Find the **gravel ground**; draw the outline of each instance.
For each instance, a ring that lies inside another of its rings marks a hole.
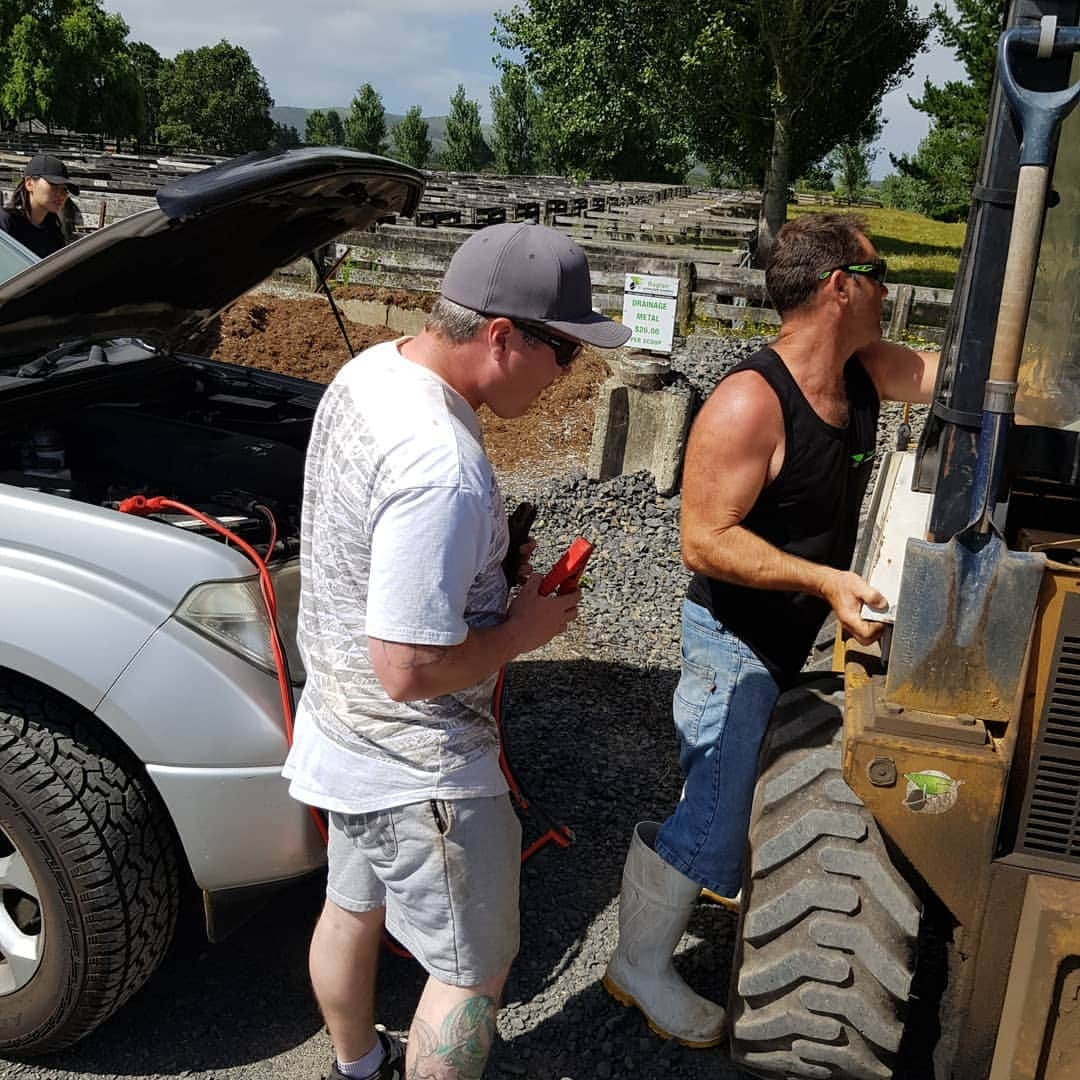
[[[522,881],[522,950],[509,978],[487,1077],[535,1080],[667,1080],[733,1080],[744,1075],[729,1062],[726,1049],[688,1050],[652,1036],[640,1015],[613,1002],[599,983],[616,935],[618,891],[623,858],[635,821],[667,816],[681,787],[669,706],[677,676],[679,607],[688,575],[681,565],[678,546],[678,495],[663,499],[643,474],[590,483],[571,463],[554,476],[537,466],[503,478],[508,506],[525,497],[538,504],[536,567],[546,567],[578,532],[596,542],[578,622],[565,637],[508,668],[505,738],[514,774],[553,820],[571,826],[575,840],[566,850],[549,843],[524,865]],[[0,1076],[33,1080],[112,1080],[122,1077],[242,1080],[316,1077],[329,1056],[329,1044],[306,980],[306,947],[322,894],[317,879],[278,894],[255,919],[225,943],[210,947],[201,936],[196,904],[187,912],[176,945],[159,974],[112,1020],[70,1051],[30,1064],[0,1063]],[[736,920],[721,908],[702,904],[694,915],[676,961],[683,975],[700,992],[722,1002],[726,998]],[[674,366],[702,398],[724,369],[761,342],[697,336],[675,353]],[[379,1019],[393,1031],[405,1031],[423,979],[413,961],[385,954],[380,967]],[[891,445],[900,413],[890,407],[884,417],[881,448]],[[530,812],[523,818],[526,841],[544,832],[543,814]]]

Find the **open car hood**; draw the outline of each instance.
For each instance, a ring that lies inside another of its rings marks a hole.
[[[135,335],[162,346],[177,348],[229,304],[278,269],[348,231],[363,228],[382,217],[413,214],[425,183],[421,172],[388,159],[334,148],[308,148],[294,151],[265,151],[241,157],[185,178],[157,192],[157,207],[142,211],[79,240],[0,285],[0,357],[26,357],[58,346]]]

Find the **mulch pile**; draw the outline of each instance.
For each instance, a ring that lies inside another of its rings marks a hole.
[[[193,351],[213,358],[327,383],[350,356],[326,298],[318,297],[286,298],[266,293],[252,293],[242,298],[220,316],[194,344]],[[600,352],[587,348],[570,370],[542,395],[527,416],[507,422],[482,409],[481,418],[487,451],[497,468],[506,468],[558,454],[584,458],[591,440],[594,414],[599,388],[610,372]],[[335,290],[335,298],[388,301],[402,308],[428,310],[434,295],[351,286]],[[352,347],[356,352],[398,335],[386,327],[363,325],[344,320]]]

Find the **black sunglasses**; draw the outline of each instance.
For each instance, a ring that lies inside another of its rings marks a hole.
[[[583,346],[581,342],[552,335],[532,324],[511,320],[514,326],[521,331],[524,335],[550,347],[554,352],[557,365],[562,368],[568,367],[581,353]]]
[[[828,278],[830,274],[837,270],[866,276],[880,284],[885,284],[887,269],[887,261],[883,259],[879,259],[869,262],[837,266],[821,272],[817,275],[820,282]]]

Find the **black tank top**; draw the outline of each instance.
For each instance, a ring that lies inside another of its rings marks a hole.
[[[742,525],[779,549],[802,558],[839,569],[848,569],[855,546],[860,508],[872,469],[879,407],[877,391],[861,363],[854,356],[846,362],[844,377],[848,403],[848,424],[837,428],[819,418],[784,363],[768,346],[731,369],[725,376],[752,369],[765,378],[779,399],[785,423],[785,456],[777,477],[763,489]],[[695,574],[688,589],[688,599],[702,606],[751,647],[774,676],[782,682],[800,670],[829,611],[826,601],[804,593],[753,589]]]

